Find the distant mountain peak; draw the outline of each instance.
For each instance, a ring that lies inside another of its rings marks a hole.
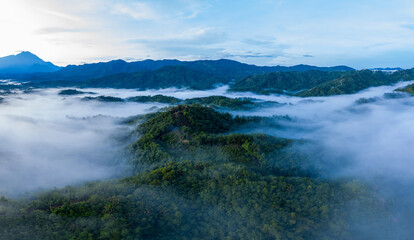
[[[24,74],[40,72],[53,72],[59,70],[60,68],[49,62],[44,61],[36,55],[28,51],[23,51],[15,55],[12,55],[0,58],[0,74]]]
[[[29,51],[22,51],[18,54],[16,55],[27,55],[36,56],[37,58],[37,56]]]
[[[41,58],[34,54],[28,51],[23,51],[18,54],[14,55],[14,57],[22,59],[25,59],[31,61],[35,61],[39,63],[41,63],[46,62],[41,59]]]

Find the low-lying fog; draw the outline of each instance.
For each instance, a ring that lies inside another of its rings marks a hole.
[[[168,105],[155,103],[113,103],[79,100],[86,95],[74,96],[58,96],[59,89],[47,89],[3,96],[4,100],[0,106],[0,194],[8,195],[32,190],[63,186],[90,180],[110,178],[122,173],[122,163],[117,155],[126,143],[119,141],[130,133],[132,127],[120,124],[120,118],[151,112]],[[81,89],[87,92],[95,92],[99,95],[111,96],[124,98],[133,96],[162,94],[183,99],[216,95],[222,95],[230,97],[250,97],[265,101],[276,101],[284,104],[273,107],[258,108],[247,112],[233,111],[233,114],[266,116],[279,115],[289,115],[293,120],[279,123],[284,127],[277,129],[255,129],[281,137],[307,139],[318,144],[318,158],[338,162],[344,161],[345,167],[334,173],[340,176],[385,176],[400,179],[411,179],[414,175],[414,147],[414,98],[403,94],[383,95],[412,82],[406,82],[391,86],[385,86],[373,88],[351,95],[305,98],[271,95],[266,96],[249,93],[227,93],[227,86],[207,91],[195,91],[174,89],[152,90],[145,91],[110,89]],[[369,99],[364,103],[356,103],[361,98]]]
[[[32,190],[55,187],[59,187],[88,180],[108,178],[121,173],[123,164],[120,155],[120,150],[127,144],[121,140],[126,138],[131,131],[130,127],[120,124],[120,117],[125,117],[133,115],[146,113],[155,105],[131,103],[120,104],[114,103],[102,103],[94,101],[82,101],[77,97],[63,97],[57,95],[57,89],[37,91],[29,94],[22,93],[3,96],[4,99],[0,106],[0,195],[20,194]],[[161,107],[166,105],[155,104]]]

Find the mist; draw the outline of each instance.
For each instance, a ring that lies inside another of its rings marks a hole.
[[[280,122],[283,128],[270,130],[270,134],[287,138],[306,139],[318,144],[323,151],[318,154],[318,158],[325,158],[324,162],[335,161],[335,165],[340,161],[344,161],[340,169],[336,169],[335,176],[353,176],[357,177],[382,176],[404,180],[414,180],[414,162],[412,158],[414,151],[412,147],[414,143],[414,99],[406,94],[392,92],[396,89],[412,83],[410,82],[403,82],[395,85],[372,88],[363,91],[356,94],[327,97],[317,97],[304,99],[280,97],[275,97],[271,99],[282,102],[286,98],[288,104],[273,108],[264,108],[251,112],[233,112],[234,114],[267,116],[278,115],[287,115],[295,120]],[[364,98],[371,100],[364,103],[357,100]],[[269,134],[269,128],[265,132]]]
[[[122,118],[156,111],[169,105],[156,103],[114,103],[80,100],[85,96],[97,96],[88,94],[77,96],[58,96],[59,89],[42,89],[27,93],[20,92],[4,96],[4,100],[0,107],[0,139],[2,143],[0,147],[0,194],[6,194],[55,187],[92,180],[110,178],[120,173],[125,166],[118,155],[127,144],[119,140],[129,135],[134,126],[121,125]],[[183,99],[219,95],[230,97],[248,97],[263,101],[275,101],[283,104],[275,106],[258,108],[247,111],[231,111],[233,115],[261,116],[288,115],[292,120],[278,120],[281,128],[252,129],[248,131],[263,132],[280,137],[309,140],[318,146],[316,151],[315,145],[309,145],[309,151],[315,151],[315,164],[323,162],[329,167],[329,161],[340,167],[324,173],[328,176],[342,177],[346,176],[361,177],[383,176],[412,181],[414,174],[414,164],[411,157],[414,153],[414,126],[414,113],[412,109],[414,105],[414,99],[402,93],[393,98],[386,96],[395,89],[412,83],[404,82],[391,86],[385,86],[367,89],[356,94],[327,97],[300,98],[282,95],[259,95],[251,93],[241,93],[227,92],[228,86],[206,91],[196,91],[172,88],[167,89],[139,91],[128,89],[82,89],[86,92],[93,92],[101,95],[125,98],[135,96],[163,94]],[[362,98],[372,100],[362,104],[357,101]]]
[[[291,120],[277,120],[281,128],[263,129],[258,128],[247,130],[251,132],[262,132],[279,137],[310,140],[313,144],[317,144],[318,161],[325,163],[343,161],[340,168],[331,170],[327,175],[340,177],[349,176],[366,178],[383,175],[387,177],[410,181],[414,179],[414,163],[411,159],[414,154],[413,142],[414,144],[414,126],[414,99],[407,94],[394,92],[395,89],[403,87],[414,82],[401,82],[394,85],[369,88],[355,94],[326,97],[316,97],[304,98],[281,95],[260,95],[247,92],[228,92],[229,86],[223,86],[212,90],[200,91],[173,88],[143,91],[111,89],[84,89],[84,91],[96,92],[101,95],[125,98],[129,97],[161,94],[182,99],[220,95],[234,98],[245,97],[254,98],[260,101],[275,101],[281,104],[269,107],[261,107],[246,111],[230,111],[233,115],[256,116],[289,116]],[[81,106],[84,112],[116,116],[125,116],[143,113],[141,109],[161,108],[168,105],[154,103],[144,104],[127,103],[119,104],[113,109],[109,103],[95,103]],[[79,112],[75,106],[70,114],[76,116]],[[370,99],[365,103],[358,102],[360,99]],[[71,97],[72,101],[79,98]],[[69,100],[65,100],[70,103],[75,104]],[[311,145],[311,150],[316,145]],[[58,90],[48,90],[53,92]]]
[[[0,195],[13,196],[36,190],[40,190],[114,177],[124,173],[128,163],[123,160],[122,150],[128,143],[127,139],[134,127],[120,123],[122,119],[129,116],[148,113],[157,109],[151,107],[162,107],[166,105],[158,104],[118,103],[102,103],[95,101],[83,101],[78,97],[63,97],[57,95],[58,89],[50,89],[46,90],[37,90],[28,94],[21,92],[4,96],[4,100],[0,105],[0,154]]]
[[[277,124],[269,126],[250,126],[235,131],[248,133],[259,132],[279,137],[301,140],[299,144],[291,146],[307,154],[311,166],[320,170],[320,177],[341,181],[341,179],[357,179],[375,189],[396,222],[401,223],[401,228],[387,235],[381,232],[370,232],[370,219],[359,219],[353,228],[360,229],[370,237],[385,239],[390,236],[409,239],[412,220],[414,205],[414,163],[411,156],[414,156],[414,110],[414,97],[393,91],[414,82],[414,81],[367,89],[356,94],[327,97],[302,98],[282,95],[259,95],[251,93],[228,92],[228,85],[206,91],[196,91],[172,88],[167,89],[139,91],[130,89],[82,89],[82,91],[97,93],[68,96],[57,95],[61,89],[40,89],[27,93],[20,91],[2,96],[3,100],[0,105],[0,194],[9,197],[17,197],[25,193],[79,184],[91,181],[109,179],[127,175],[129,167],[128,159],[122,154],[125,149],[137,137],[129,138],[136,125],[127,125],[122,122],[127,117],[159,111],[168,104],[151,103],[83,101],[84,96],[110,96],[123,98],[161,94],[182,99],[220,95],[233,98],[242,97],[256,98],[258,102],[275,101],[281,104],[268,104],[246,111],[230,111],[232,115],[255,116],[289,116],[289,118],[272,118]]]

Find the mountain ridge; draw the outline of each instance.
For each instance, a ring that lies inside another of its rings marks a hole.
[[[43,71],[22,73],[18,72],[11,72],[9,75],[4,72],[0,72],[0,78],[9,78],[27,81],[50,81],[54,80],[67,81],[81,81],[99,78],[115,74],[141,72],[158,70],[163,67],[170,66],[184,66],[190,69],[213,75],[217,77],[224,78],[228,81],[245,77],[252,75],[261,74],[271,72],[300,71],[318,70],[323,71],[354,71],[355,69],[346,66],[320,67],[307,65],[283,66],[258,66],[227,59],[209,60],[183,61],[174,59],[154,60],[148,59],[140,61],[129,62],[119,59],[106,62],[90,63],[79,65],[70,65],[61,68],[56,71]]]

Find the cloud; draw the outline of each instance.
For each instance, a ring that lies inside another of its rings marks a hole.
[[[308,58],[313,58],[315,56],[307,54],[306,54],[304,55],[303,56],[303,57]]]
[[[243,54],[226,54],[225,57],[232,58],[236,57],[245,58],[276,58],[284,55],[283,52],[280,51],[272,54],[265,53],[251,52],[247,52]]]
[[[408,182],[414,184],[414,164],[412,160],[414,149],[410,146],[414,145],[414,129],[413,124],[414,114],[411,109],[414,104],[414,98],[401,94],[399,98],[389,97],[385,94],[414,82],[413,81],[400,83],[394,86],[384,86],[368,89],[352,95],[346,95],[327,97],[316,97],[304,99],[294,97],[278,96],[267,96],[265,99],[287,104],[281,106],[261,109],[254,111],[234,113],[239,114],[269,116],[276,115],[288,115],[296,120],[279,129],[274,129],[265,133],[288,138],[307,139],[313,141],[309,148],[316,151],[314,161],[326,170],[323,174],[330,177],[352,177],[373,180],[377,177],[391,181],[397,180],[401,183]],[[371,103],[363,104],[356,103],[359,98],[374,99]],[[251,95],[249,97],[261,99],[263,96]],[[232,96],[249,96],[240,94]],[[313,143],[317,143],[317,149]]]
[[[172,37],[158,38],[149,38],[151,39],[144,38],[140,38],[127,40],[128,43],[151,44],[149,45],[157,44],[174,46],[191,45],[210,45],[224,42],[227,38],[227,35],[223,32],[217,31],[211,28],[194,28],[180,35]]]
[[[206,2],[202,1],[194,0],[189,1],[187,0],[181,0],[180,3],[176,3],[175,5],[178,6],[178,17],[182,18],[183,19],[194,19],[198,17],[201,12],[205,11],[211,7],[211,5]]]
[[[148,3],[144,2],[135,2],[128,4],[122,3],[118,3],[114,5],[112,10],[111,12],[112,14],[125,15],[131,17],[136,20],[157,20],[160,18],[160,14],[156,12],[152,6]]]
[[[194,28],[196,29],[191,29],[183,34],[177,36],[161,38],[154,38],[150,39],[146,38],[131,39],[127,40],[127,43],[141,45],[151,51],[165,54],[169,56],[182,57],[197,57],[212,58],[225,49],[219,46],[228,40],[227,35],[223,32],[208,28]]]
[[[405,24],[399,25],[403,28],[405,28],[410,30],[414,30],[414,24],[412,23],[410,24]]]
[[[243,42],[250,45],[259,46],[265,46],[274,45],[274,41],[270,40],[266,40],[253,38],[247,38],[243,40]]]
[[[119,117],[125,117],[149,112],[153,104],[105,104],[97,102],[83,102],[77,97],[62,97],[57,95],[58,90],[54,89],[36,91],[29,94],[18,94],[6,96],[0,110],[0,139],[2,143],[0,147],[0,194],[14,195],[42,188],[62,187],[66,185],[114,177],[124,173],[124,168],[127,164],[120,155],[122,148],[126,146],[129,142],[119,139],[127,139],[132,130],[130,126],[120,124]],[[136,95],[136,91],[102,89],[104,90],[91,90],[100,94],[118,96],[122,97]]]
[[[48,34],[67,33],[74,33],[87,32],[88,30],[89,29],[75,28],[74,28],[56,27],[46,27],[48,28],[43,28],[35,31],[36,34],[41,34],[39,35]]]
[[[53,16],[56,17],[63,19],[72,21],[77,22],[83,21],[78,17],[74,15],[66,13],[64,13],[60,11],[36,7],[36,9],[42,12]]]
[[[198,16],[200,12],[207,8],[208,5],[198,1],[174,0],[167,3],[166,2],[152,1],[146,1],[117,3],[112,6],[111,14],[118,15],[125,15],[130,17],[136,20],[161,20],[165,21],[186,20],[194,19]]]

